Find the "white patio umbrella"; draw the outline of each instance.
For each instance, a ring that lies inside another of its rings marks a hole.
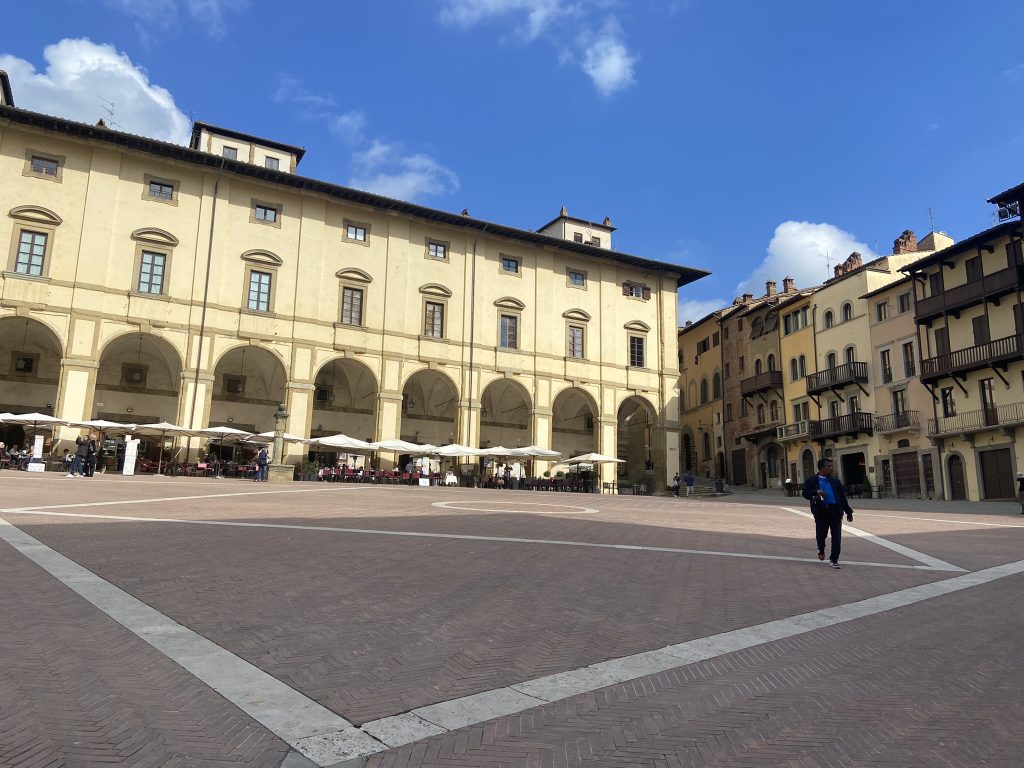
[[[56,426],[65,425],[66,421],[49,415],[36,412],[21,414],[5,414],[3,421],[6,424],[22,425],[31,429],[33,434],[37,431],[39,427],[45,427],[51,429]]]
[[[159,422],[152,424],[137,425],[134,431],[137,434],[158,436],[161,438],[158,462],[158,476],[162,471],[162,457],[164,445],[167,435],[182,436],[195,436],[200,434],[200,430],[194,430],[190,429],[166,422]]]
[[[77,421],[70,421],[66,422],[67,426],[78,428],[95,429],[101,433],[124,434],[133,432],[138,425],[131,423],[116,422],[100,419],[95,420]]]
[[[515,455],[512,452],[513,449],[509,449],[502,446],[494,446],[496,447],[482,448],[480,450],[480,455],[485,456],[502,457]]]
[[[417,444],[397,439],[368,443],[368,449],[376,451],[382,451],[398,453],[418,454],[431,453],[436,447],[429,444]]]
[[[216,440],[219,447],[222,447],[225,439],[241,441],[251,437],[253,433],[226,426],[217,426],[197,430],[198,436],[210,437]],[[221,476],[220,470],[222,463],[218,460],[216,464],[217,470],[217,477]],[[220,456],[220,450],[217,455]]]
[[[569,464],[593,464],[616,463],[624,463],[624,460],[596,453],[589,453],[573,457],[560,463]]]
[[[302,441],[308,444],[317,446],[337,449],[344,452],[351,453],[366,453],[374,450],[370,443],[342,434],[312,438]]]
[[[482,450],[459,444],[452,443],[448,445],[434,448],[431,454],[443,457],[479,456],[484,455]]]
[[[526,457],[542,459],[553,459],[562,457],[561,452],[545,449],[535,445],[513,449],[509,453],[510,456],[521,457]]]
[[[276,435],[274,431],[259,433],[246,438],[243,442],[248,442],[264,444],[272,443]],[[284,442],[308,442],[305,438],[285,432],[281,434]]]

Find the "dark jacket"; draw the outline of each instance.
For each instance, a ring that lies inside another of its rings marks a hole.
[[[802,492],[803,497],[811,502],[811,509],[812,513],[819,511],[819,506],[823,506],[818,495],[819,484],[817,473],[804,481]],[[844,486],[835,476],[827,478],[831,483],[837,502],[837,506],[846,513],[851,514],[853,511],[849,504]]]
[[[87,456],[89,447],[89,439],[80,436],[75,439],[76,447],[75,454],[83,458]]]

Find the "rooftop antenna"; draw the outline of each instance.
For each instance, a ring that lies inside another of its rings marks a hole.
[[[928,208],[930,223],[930,231],[935,232],[935,212],[934,208],[930,207]]]
[[[826,249],[825,259],[826,257],[826,279],[828,279],[831,273],[830,256],[830,251]]]
[[[100,106],[108,115],[108,120],[106,121],[109,126],[120,129],[122,126],[113,120],[115,113],[115,103],[101,96],[97,95],[97,97],[102,102]]]

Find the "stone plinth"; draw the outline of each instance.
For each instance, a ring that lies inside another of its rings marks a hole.
[[[288,482],[292,482],[294,478],[294,469],[293,465],[287,464],[269,464],[268,469],[267,481],[273,483]]]

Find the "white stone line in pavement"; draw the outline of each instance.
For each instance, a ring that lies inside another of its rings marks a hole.
[[[430,506],[455,511],[472,511],[498,513],[544,514],[559,515],[598,514],[599,510],[593,508],[576,505],[562,504],[550,504],[520,500],[514,501],[494,501],[470,499],[472,500],[444,501],[433,502]],[[516,504],[534,507],[539,506],[557,508],[561,509],[548,511],[512,509],[496,509],[484,507],[476,507],[454,506],[474,503],[511,505]]]
[[[882,547],[898,553],[937,570],[961,572],[966,572],[966,569],[951,564],[942,560],[878,536],[848,524],[844,522],[843,529],[846,531]],[[788,507],[779,507],[782,509],[812,519],[814,518],[809,512]]]
[[[213,689],[301,753],[322,765],[349,759],[358,755],[379,751],[383,745],[344,719],[236,655],[178,623],[0,518],[0,538],[79,595]]]
[[[1024,560],[845,604],[668,646],[664,648],[623,657],[446,702],[421,707],[404,714],[366,723],[361,728],[377,736],[390,747],[397,747],[437,733],[478,723],[556,701],[756,646],[896,609],[1024,572]]]
[[[428,532],[351,528],[294,524],[209,520],[197,520],[83,513],[68,513],[51,511],[53,507],[0,508],[0,514],[32,515],[155,523],[294,530],[419,538],[428,538],[562,546],[662,553],[741,558],[819,564],[816,559],[802,557],[633,545],[574,541],[568,540],[552,540]],[[964,570],[954,566],[939,568],[928,565],[920,565],[846,560],[843,564],[872,567],[919,570]],[[54,506],[102,506],[97,503],[78,505],[58,505]]]
[[[1012,528],[1024,528],[1024,524],[1020,523],[992,523],[976,521],[970,521],[942,518],[923,518],[889,514],[882,514],[860,511],[859,509],[856,514],[861,517],[865,516],[870,517],[879,517],[887,519],[895,519],[956,524],[993,527]]]

